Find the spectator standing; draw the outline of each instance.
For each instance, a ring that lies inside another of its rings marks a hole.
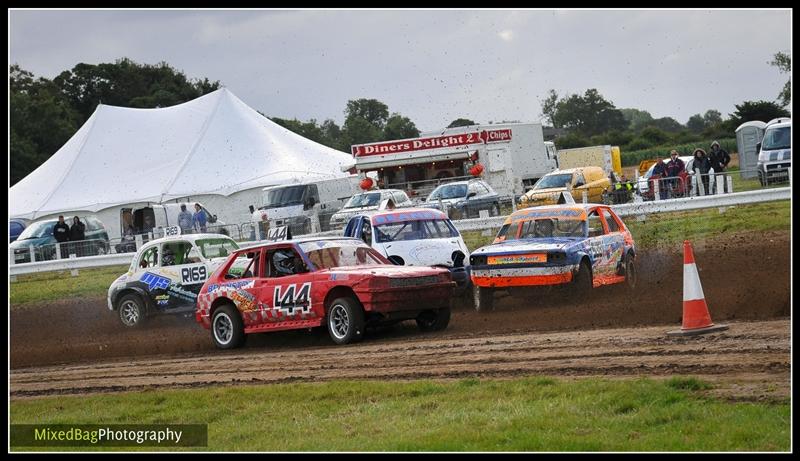
[[[666,184],[659,179],[666,177],[667,173],[666,165],[662,159],[658,159],[653,169],[651,177],[651,182],[659,184],[659,195],[661,199],[665,199],[667,197]]]
[[[181,204],[181,210],[178,216],[178,223],[182,233],[191,233],[193,225],[193,217],[191,213],[187,211],[187,208],[185,204]]]
[[[699,175],[699,180],[702,181],[703,187],[703,191],[702,195],[706,195],[709,194],[709,178],[708,173],[710,169],[710,162],[704,150],[700,148],[696,148],[693,153],[694,157],[693,162],[692,169],[695,175]]]
[[[710,168],[714,170],[715,177],[715,181],[723,181],[723,189],[727,188],[725,177],[725,175],[718,174],[725,171],[730,161],[730,155],[723,149],[721,147],[718,141],[713,141],[711,145],[711,151],[708,153]]]
[[[672,178],[668,181],[672,197],[681,196],[683,195],[680,189],[681,180],[679,178],[685,171],[685,166],[683,162],[679,157],[679,153],[675,150],[670,151],[671,160],[666,164],[666,169],[667,177]]]
[[[715,173],[720,173],[726,170],[729,163],[731,159],[727,151],[721,148],[719,142],[715,141],[711,143],[711,150],[708,154],[709,161],[710,167],[714,169]]]
[[[69,255],[65,254],[68,249],[67,245],[63,245],[61,244],[70,241],[70,227],[65,222],[63,215],[58,216],[58,222],[54,225],[53,232],[54,236],[60,248],[62,258]]]
[[[195,203],[195,208],[196,212],[194,213],[193,220],[193,225],[199,232],[204,233],[206,232],[207,217],[205,212],[199,203]]]
[[[78,243],[85,240],[85,226],[80,220],[79,216],[74,216],[73,223],[70,227],[69,239],[72,243],[74,251],[78,257],[83,256],[83,252],[82,243]]]

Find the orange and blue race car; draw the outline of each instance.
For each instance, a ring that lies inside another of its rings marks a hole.
[[[445,329],[450,319],[450,302],[455,285],[447,268],[396,266],[362,241],[354,238],[311,238],[265,244],[238,250],[208,278],[198,294],[195,314],[197,322],[211,331],[212,340],[217,347],[223,349],[238,347],[244,343],[245,334],[326,326],[334,343],[344,344],[360,340],[366,326],[392,323],[414,319],[421,331],[436,331]]]
[[[545,286],[573,284],[579,293],[598,286],[625,282],[633,289],[636,282],[634,240],[624,223],[608,206],[596,204],[566,204],[523,209],[511,214],[505,221],[492,244],[478,249],[470,255],[471,277],[474,287],[476,310],[492,308],[494,290],[498,288]]]

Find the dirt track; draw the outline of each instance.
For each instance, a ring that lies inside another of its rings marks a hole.
[[[245,349],[230,354],[213,350],[208,332],[197,326],[192,318],[157,318],[141,331],[126,331],[106,308],[104,299],[62,302],[11,310],[11,396],[15,397],[67,393],[102,392],[158,387],[193,386],[215,383],[266,382],[344,378],[408,379],[421,377],[512,376],[529,374],[629,376],[642,375],[698,374],[777,382],[778,389],[788,389],[789,351],[789,235],[785,232],[720,238],[714,246],[708,242],[696,244],[695,255],[712,317],[716,322],[784,318],[780,321],[735,323],[731,331],[699,339],[666,339],[664,331],[680,326],[682,299],[682,255],[678,246],[644,252],[637,257],[640,277],[639,289],[632,293],[618,287],[597,288],[591,300],[578,305],[565,302],[559,292],[535,291],[524,295],[500,297],[493,312],[477,313],[466,305],[455,308],[449,329],[434,335],[421,335],[411,323],[369,333],[363,343],[349,347],[333,347],[325,332],[294,331],[251,336]],[[561,330],[577,330],[569,333],[542,333]]]

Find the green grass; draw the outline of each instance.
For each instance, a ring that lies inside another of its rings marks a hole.
[[[112,282],[127,271],[129,266],[114,266],[92,269],[81,269],[78,276],[72,277],[69,271],[59,271],[18,276],[16,281],[11,283],[10,298],[10,304],[15,307],[29,303],[57,300],[67,298],[77,298],[89,296],[104,296]]]
[[[726,207],[722,213],[718,208],[682,212],[664,213],[647,215],[644,221],[638,221],[636,217],[630,216],[623,219],[631,232],[638,248],[649,248],[680,243],[687,239],[693,241],[707,239],[723,233],[776,231],[789,231],[791,205],[790,201],[773,202]],[[470,251],[491,243],[499,228],[491,229],[491,235],[483,235],[484,231],[466,231],[462,233],[466,244]]]
[[[157,424],[208,423],[209,450],[296,451],[787,451],[790,447],[790,402],[762,403],[720,401],[702,393],[711,386],[693,378],[620,380],[529,378],[504,381],[471,379],[443,382],[428,381],[400,382],[348,381],[209,388],[90,396],[12,400],[10,411],[11,424]]]

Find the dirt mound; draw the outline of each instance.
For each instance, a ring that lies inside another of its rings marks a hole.
[[[659,325],[680,326],[682,311],[682,250],[679,244],[658,249],[643,250],[636,256],[640,282],[636,290],[629,291],[619,286],[604,287],[592,291],[589,299],[577,303],[565,300],[564,290],[530,290],[505,296],[498,294],[494,311],[477,313],[465,301],[456,305],[449,328],[435,337],[451,338],[484,336],[535,331],[580,330],[608,327]],[[192,317],[154,317],[143,328],[136,330],[123,328],[114,312],[107,310],[105,298],[68,300],[11,309],[11,368],[115,359],[166,356],[179,353],[204,353],[213,349],[208,332],[197,325]],[[695,242],[695,255],[705,295],[714,321],[779,318],[789,316],[790,268],[789,233],[721,235],[713,241]],[[278,349],[321,346],[332,344],[324,330],[277,332],[248,338],[248,349]],[[412,322],[370,333],[365,342],[374,343],[414,340],[419,334]]]

